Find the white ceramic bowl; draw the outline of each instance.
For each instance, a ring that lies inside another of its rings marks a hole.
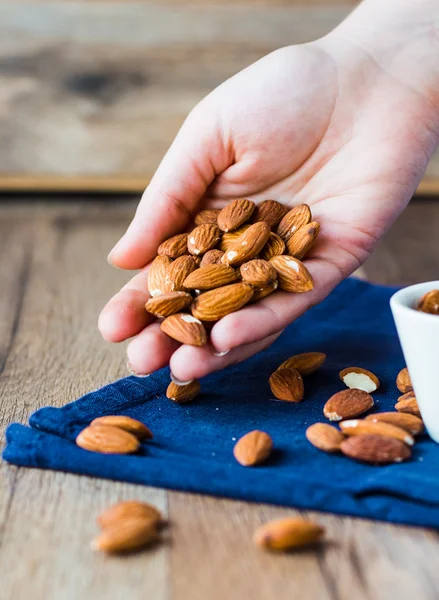
[[[390,304],[413,387],[427,431],[433,440],[439,444],[439,316],[425,313],[414,310],[421,297],[430,290],[439,289],[439,280],[415,285],[405,288],[395,293],[390,300]]]

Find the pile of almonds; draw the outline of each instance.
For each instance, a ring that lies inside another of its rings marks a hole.
[[[418,311],[434,315],[439,315],[439,290],[432,290],[425,294],[420,300],[417,307]]]
[[[319,233],[320,223],[312,220],[310,207],[305,204],[298,205],[290,210],[275,200],[266,200],[257,205],[248,199],[236,199],[221,210],[213,209],[202,210],[195,217],[195,227],[188,233],[177,234],[162,243],[148,273],[148,290],[151,296],[145,306],[146,310],[162,321],[161,328],[167,335],[183,344],[202,346],[208,342],[208,332],[213,324],[228,314],[237,311],[249,303],[257,302],[278,289],[294,293],[304,293],[313,289],[313,280],[305,265],[301,262],[313,245]],[[198,391],[194,385],[191,390],[180,390],[176,384],[171,384],[167,392],[167,397],[179,403],[191,400]]]

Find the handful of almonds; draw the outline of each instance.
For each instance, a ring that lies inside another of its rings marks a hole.
[[[237,311],[250,302],[256,302],[279,289],[294,293],[303,293],[313,289],[313,280],[305,265],[301,262],[316,240],[320,229],[319,223],[312,220],[311,209],[305,204],[296,206],[290,210],[275,200],[266,200],[258,205],[247,199],[236,199],[221,210],[210,209],[199,212],[195,217],[195,227],[188,233],[177,234],[162,243],[148,273],[148,289],[151,297],[144,308],[156,317],[162,319],[161,328],[168,336],[184,344],[203,346],[208,340],[205,324],[212,324],[230,313]]]

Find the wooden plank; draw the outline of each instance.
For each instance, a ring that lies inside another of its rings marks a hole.
[[[0,7],[0,176],[5,190],[12,185],[15,177],[42,175],[51,179],[53,186],[65,189],[66,177],[118,177],[122,182],[132,177],[147,179],[152,175],[187,114],[198,101],[228,77],[280,46],[308,41],[323,35],[340,22],[350,9],[349,5],[324,3],[324,6],[260,3],[250,8],[248,3],[210,3],[202,7],[183,3],[169,4],[156,0],[152,2],[61,2],[39,1],[1,2]]]
[[[119,195],[125,193],[141,195],[149,182],[148,177],[126,175],[90,176],[24,175],[26,176],[0,174],[0,192],[15,192],[28,193],[51,192],[61,193],[66,192],[94,192]],[[439,179],[424,179],[417,188],[416,195],[433,196],[439,195]]]
[[[107,266],[104,258],[107,250],[123,231],[125,223],[120,217],[107,214],[96,219],[73,215],[67,218],[60,209],[46,218],[0,218],[0,252],[10,260],[0,262],[2,289],[0,297],[0,366],[4,368],[0,378],[0,424],[5,425],[12,421],[25,421],[32,410],[48,404],[59,406],[96,387],[125,374],[125,358],[123,349],[104,344],[96,329],[95,322],[99,309],[126,279],[126,275]],[[168,545],[161,544],[147,552],[126,560],[111,558],[92,553],[88,545],[96,532],[95,517],[101,509],[118,500],[133,497],[150,501],[167,513],[166,492],[145,487],[108,482],[65,474],[15,468],[2,463],[0,469],[0,593],[1,599],[74,600],[79,597],[92,597],[100,600],[153,597],[162,600],[168,599]]]

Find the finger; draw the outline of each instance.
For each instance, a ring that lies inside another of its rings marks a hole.
[[[113,342],[121,342],[137,334],[153,321],[154,317],[145,310],[145,304],[150,296],[147,290],[147,280],[148,266],[132,278],[107,304],[102,311],[99,317],[98,324],[98,328],[105,340]]]
[[[167,365],[173,353],[179,348],[180,344],[161,331],[159,323],[155,323],[146,328],[129,343],[127,350],[128,363],[131,369],[137,374],[149,374]]]
[[[221,319],[213,328],[211,332],[211,343],[217,352],[223,352],[244,344],[248,344],[271,335],[283,329],[300,316],[309,308],[323,300],[341,280],[356,268],[357,264],[354,260],[346,271],[340,269],[337,262],[333,262],[325,257],[308,259],[305,263],[314,280],[315,287],[312,291],[301,294],[294,294],[286,292],[277,292],[252,305],[246,307]]]
[[[144,193],[133,220],[127,231],[110,253],[108,259],[111,264],[126,269],[140,268],[153,258],[160,243],[168,237],[183,230],[189,221],[197,205],[203,197],[208,186],[219,172],[226,168],[231,159],[230,152],[221,139],[215,119],[205,109],[197,107],[185,122]]]
[[[232,350],[228,353],[222,356],[216,356],[210,346],[199,347],[183,345],[171,356],[170,365],[173,377],[180,381],[189,381],[193,379],[197,379],[216,371],[220,370],[232,364],[236,364],[265,349],[273,343],[282,332],[278,332],[273,335],[254,343],[248,344]]]

